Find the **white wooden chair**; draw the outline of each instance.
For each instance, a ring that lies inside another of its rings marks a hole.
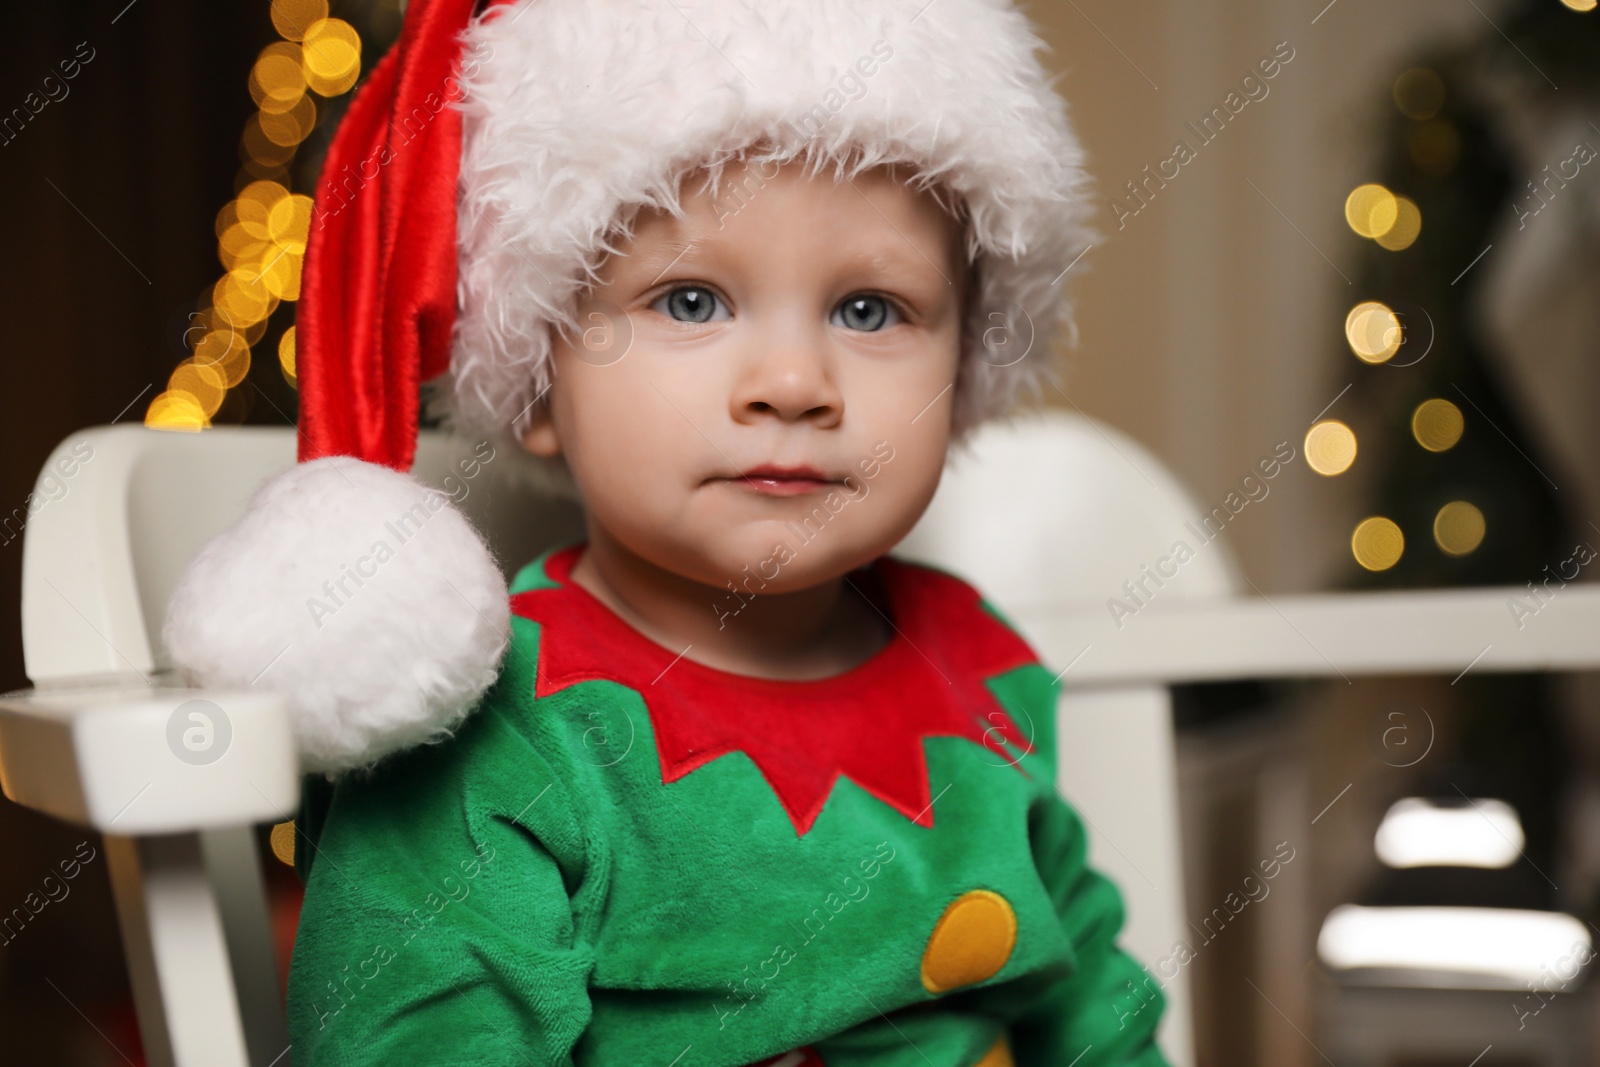
[[[147,1057],[152,1067],[264,1067],[281,1062],[288,1045],[251,826],[292,817],[300,785],[284,708],[268,694],[188,691],[171,685],[158,636],[168,594],[191,552],[235,517],[260,479],[294,462],[295,436],[291,429],[220,429],[193,436],[117,426],[84,431],[63,443],[45,468],[67,487],[30,517],[24,547],[23,628],[27,672],[37,689],[0,698],[0,785],[18,803],[103,833]],[[1092,862],[1115,877],[1129,902],[1124,944],[1149,966],[1185,937],[1169,684],[1192,680],[1476,670],[1577,669],[1600,666],[1600,589],[1570,588],[1540,625],[1517,633],[1505,608],[1510,589],[1240,599],[1235,574],[1219,543],[1185,566],[1180,580],[1119,630],[1105,604],[1200,513],[1156,462],[1129,440],[1082,418],[1053,414],[986,429],[948,475],[930,512],[897,553],[938,563],[966,576],[1021,628],[1046,662],[1062,670],[1060,787],[1092,826]],[[519,565],[548,545],[582,535],[576,510],[498,480],[492,463],[463,504],[503,559]],[[1193,1065],[1187,973],[1165,985],[1170,1005],[1160,1039],[1174,1067]],[[437,484],[466,444],[424,434],[416,466],[419,477]],[[205,763],[207,745],[225,745],[232,759]]]

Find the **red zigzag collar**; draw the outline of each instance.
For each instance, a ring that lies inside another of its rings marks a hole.
[[[933,736],[963,736],[1023,770],[999,740],[1029,754],[1033,746],[991,693],[984,680],[1038,660],[1026,642],[987,611],[974,587],[942,571],[884,556],[850,574],[849,579],[893,621],[896,633],[875,656],[844,674],[817,680],[780,681],[735,674],[701,664],[647,639],[569,576],[586,545],[581,542],[545,553],[544,574],[556,585],[518,593],[511,598],[511,612],[541,625],[535,696],[540,698],[580,682],[606,678],[641,693],[650,715],[665,785],[732,751],[744,751],[768,782],[800,835],[807,834],[822,810],[837,778],[844,776],[918,825],[934,825],[923,739]]]

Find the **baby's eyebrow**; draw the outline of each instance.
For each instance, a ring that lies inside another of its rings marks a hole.
[[[955,284],[944,269],[908,238],[890,247],[852,257],[852,261],[875,271],[886,271],[903,270],[914,274],[929,271],[936,273],[948,284]]]
[[[878,273],[905,273],[924,276],[935,274],[948,285],[955,285],[954,281],[944,269],[909,238],[903,238],[891,244],[860,251],[842,258],[841,265],[849,269]],[[650,278],[645,287],[654,285],[684,259],[696,260],[699,253],[716,250],[705,248],[701,238],[697,237],[686,240],[679,235],[657,242],[653,242],[645,249],[629,255],[625,261],[630,275]]]
[[[661,244],[653,244],[642,252],[631,254],[624,258],[630,272],[650,276],[649,285],[653,285],[696,246],[696,241],[684,241],[674,239]]]

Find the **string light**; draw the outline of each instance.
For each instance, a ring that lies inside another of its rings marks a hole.
[[[1363,520],[1354,530],[1351,540],[1352,552],[1358,564],[1369,571],[1381,571],[1393,567],[1400,559],[1404,549],[1404,538],[1400,527],[1390,519],[1380,516],[1374,516]]]
[[[1453,447],[1461,438],[1464,428],[1464,418],[1460,408],[1445,398],[1431,398],[1418,405],[1412,415],[1411,426],[1414,439],[1425,449],[1432,452],[1443,452]]]
[[[1377,184],[1364,184],[1353,190],[1347,198],[1345,206],[1346,220],[1351,229],[1362,237],[1373,238],[1391,228],[1397,220],[1397,199],[1385,186]]]
[[[1391,251],[1401,251],[1413,244],[1420,234],[1422,227],[1422,218],[1419,207],[1411,199],[1401,196],[1396,196],[1396,220],[1388,229],[1373,238],[1382,247]]]
[[[1345,204],[1345,214],[1348,225],[1360,236],[1374,240],[1381,246],[1392,251],[1400,251],[1410,246],[1419,236],[1422,225],[1422,216],[1416,203],[1409,198],[1396,195],[1382,185],[1369,183],[1359,186],[1350,193]]]
[[[1365,301],[1357,305],[1348,313],[1345,328],[1347,342],[1359,359],[1371,364],[1384,363],[1395,355],[1404,339],[1404,332],[1398,317],[1387,305],[1377,301]]]
[[[1357,453],[1357,439],[1350,427],[1341,421],[1333,419],[1319,421],[1309,429],[1304,440],[1304,447],[1308,465],[1316,472],[1325,476],[1333,476],[1345,472],[1353,463]]]
[[[251,367],[251,349],[266,335],[268,318],[284,303],[298,301],[313,204],[312,198],[291,192],[288,171],[299,147],[315,129],[321,111],[314,95],[328,100],[351,91],[362,72],[360,36],[350,23],[329,16],[326,0],[272,0],[272,23],[282,39],[263,47],[250,71],[247,88],[258,109],[246,122],[240,141],[243,187],[218,214],[215,227],[219,262],[225,270],[205,296],[191,332],[192,354],[173,370],[165,390],[153,398],[145,413],[145,424],[156,428],[195,431],[208,427],[231,389],[243,383]],[[295,386],[293,326],[279,340],[277,355],[285,380]]]
[[[286,377],[292,385],[297,384],[297,378],[295,362],[296,328],[291,325],[280,340],[278,352],[281,367]]]
[[[1436,515],[1433,526],[1434,541],[1442,551],[1451,556],[1464,556],[1477,549],[1485,536],[1486,522],[1480,509],[1467,501],[1452,501],[1441,508]]]

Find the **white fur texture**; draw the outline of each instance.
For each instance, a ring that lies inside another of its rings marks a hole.
[[[369,766],[391,752],[448,737],[495,679],[510,631],[506,583],[480,536],[444,495],[388,468],[343,456],[300,464],[261,485],[240,521],[208,542],[188,565],[169,603],[163,637],[175,664],[200,686],[267,689],[288,696],[303,770],[334,772]]]
[[[522,0],[481,15],[464,37],[464,142],[459,201],[460,303],[451,370],[432,399],[434,408],[461,431],[498,438],[527,428],[531,403],[550,383],[551,326],[575,328],[576,297],[605,254],[629,237],[637,208],[646,204],[681,215],[677,186],[684,175],[704,165],[716,179],[728,159],[804,161],[808,172],[847,175],[883,163],[910,163],[917,185],[955,194],[969,212],[967,256],[980,267],[980,286],[965,328],[953,419],[957,445],[977,423],[1010,412],[1024,390],[1037,399],[1053,375],[1052,344],[1073,327],[1059,277],[1090,243],[1087,177],[1065,107],[1035,53],[1045,47],[1012,0]],[[862,58],[877,61],[870,77],[856,67]]]

